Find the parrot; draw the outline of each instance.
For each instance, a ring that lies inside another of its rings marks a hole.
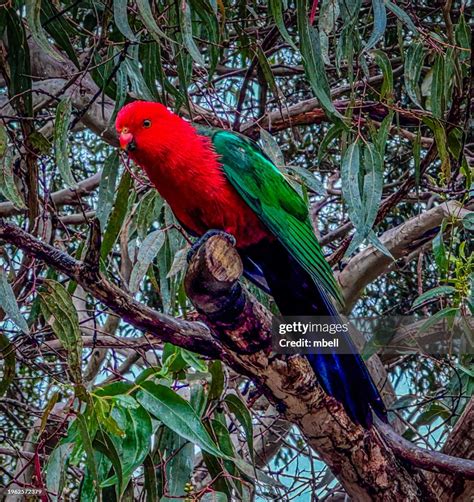
[[[118,112],[115,123],[121,149],[139,166],[168,204],[184,230],[202,241],[217,232],[232,236],[243,264],[244,276],[273,298],[282,316],[326,316],[341,319],[335,304],[343,305],[342,293],[318,242],[310,219],[307,204],[257,143],[243,135],[229,130],[197,126],[179,116],[160,103],[137,100],[127,104]],[[382,398],[349,334],[342,334],[349,350],[343,354],[334,352],[306,354],[317,380],[325,392],[341,403],[351,420],[366,429],[373,425],[373,412],[385,422],[387,415]]]

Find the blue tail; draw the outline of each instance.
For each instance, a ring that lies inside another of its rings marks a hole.
[[[279,242],[273,242],[257,245],[247,249],[242,254],[246,276],[260,287],[270,293],[284,316],[327,316],[340,318],[336,310],[325,291],[316,285],[309,275],[286,250]],[[363,361],[349,336],[346,334],[344,342],[349,353],[311,354],[306,356],[314,371],[320,384],[327,394],[331,395],[343,405],[347,413],[354,422],[368,428],[372,425],[372,410],[382,421],[387,421],[386,409],[377,389]]]

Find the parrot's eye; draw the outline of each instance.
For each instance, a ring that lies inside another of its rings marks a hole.
[[[143,127],[147,128],[151,127],[151,120],[147,119],[146,118],[143,122]]]

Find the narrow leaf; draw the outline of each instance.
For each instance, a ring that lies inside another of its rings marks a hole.
[[[387,22],[387,16],[386,11],[385,4],[384,0],[372,0],[372,4],[374,20],[374,26],[373,31],[364,49],[366,51],[367,51],[374,47],[377,43],[383,36],[386,28]]]
[[[436,298],[454,293],[457,290],[451,286],[440,286],[435,288],[434,288],[424,292],[424,293],[417,297],[412,306],[412,309],[414,309],[426,302]]]
[[[114,199],[119,168],[118,152],[114,151],[105,161],[99,186],[96,216],[100,223],[101,230],[105,231],[107,221],[112,210]]]
[[[284,41],[288,43],[292,49],[297,50],[297,48],[286,28],[284,20],[283,11],[283,2],[280,0],[269,0],[269,6],[270,12],[281,35]]]
[[[132,270],[129,283],[130,292],[136,292],[141,281],[145,275],[148,268],[165,242],[166,234],[163,230],[156,230],[147,236],[140,247],[136,262]]]
[[[16,300],[13,290],[8,281],[6,274],[0,266],[0,307],[5,313],[25,334],[29,334],[29,329],[25,319],[21,313]]]
[[[249,410],[244,402],[235,394],[228,394],[225,398],[225,402],[228,407],[230,412],[234,414],[237,419],[240,423],[244,430],[246,437],[250,455],[254,462],[253,430],[252,418]]]
[[[0,353],[4,361],[3,366],[3,372],[2,376],[0,380],[0,397],[4,395],[7,390],[15,377],[16,369],[16,363],[15,348],[13,344],[11,344],[7,337],[4,333],[0,332]]]
[[[43,286],[39,293],[41,300],[41,310],[46,321],[51,327],[54,333],[68,353],[69,370],[74,383],[81,383],[81,373],[82,339],[79,324],[78,314],[73,304],[71,297],[63,285],[53,280],[48,279],[43,282]]]
[[[406,25],[409,30],[415,35],[418,35],[418,30],[412,20],[406,12],[400,7],[395,4],[389,0],[385,0],[385,5],[402,23]]]
[[[104,259],[112,249],[121,229],[124,220],[127,213],[128,205],[128,195],[130,188],[132,185],[132,179],[129,172],[125,171],[123,174],[117,190],[113,209],[112,211],[103,237],[101,251],[101,257]]]
[[[57,105],[55,122],[54,139],[54,144],[56,157],[56,161],[59,172],[64,182],[70,187],[76,184],[71,171],[69,161],[69,152],[70,150],[68,136],[68,131],[72,116],[72,106],[69,98],[65,98]]]
[[[205,62],[201,54],[199,49],[196,44],[193,37],[192,22],[192,15],[190,7],[186,1],[182,1],[181,5],[180,26],[184,44],[188,51],[191,56],[196,63],[205,69]]]
[[[26,15],[29,27],[34,40],[43,51],[57,61],[62,61],[63,59],[61,55],[55,50],[50,42],[47,38],[41,23],[41,0],[26,0]]]
[[[128,11],[127,13],[128,0],[113,0],[113,7],[114,17],[115,23],[120,32],[124,35],[125,38],[133,42],[138,41],[135,35],[131,29],[128,20]]]
[[[406,92],[414,104],[421,108],[422,108],[420,101],[420,93],[419,82],[422,68],[425,56],[422,42],[412,42],[407,49],[404,66],[404,75]]]
[[[308,0],[297,0],[297,22],[300,39],[300,49],[303,59],[303,63],[307,77],[310,83],[314,93],[329,116],[334,122],[342,119],[341,115],[337,112],[331,99],[329,84],[325,70],[320,48],[319,33],[309,24],[308,13],[309,7]]]

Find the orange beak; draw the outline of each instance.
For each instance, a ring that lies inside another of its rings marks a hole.
[[[122,132],[120,135],[119,139],[120,143],[120,147],[127,152],[135,150],[136,146],[133,135],[131,133],[127,132]]]

